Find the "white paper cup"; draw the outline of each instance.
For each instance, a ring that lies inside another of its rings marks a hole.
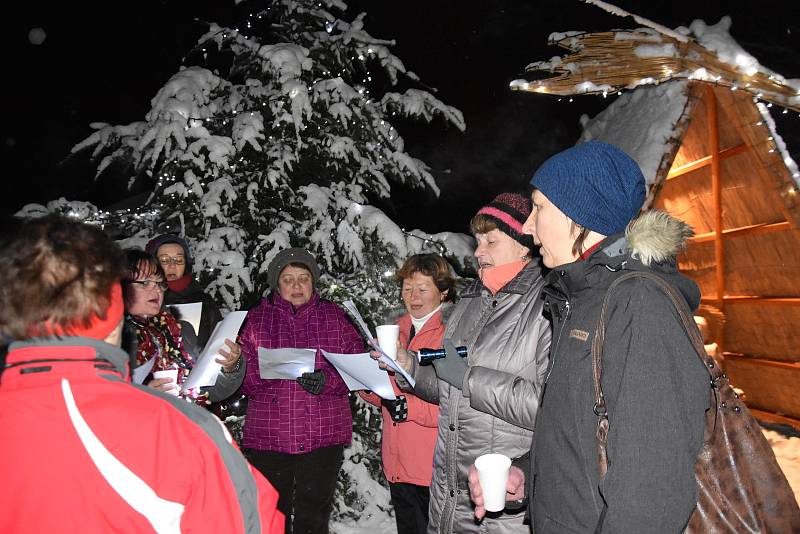
[[[487,511],[492,512],[502,511],[505,507],[507,490],[506,490],[511,460],[509,457],[502,454],[493,453],[482,455],[475,460],[475,465],[478,475],[484,500],[484,506]]]
[[[172,385],[172,389],[165,392],[175,396],[179,396],[179,391],[177,381],[178,373],[178,369],[170,369],[166,370],[161,370],[153,372],[153,379],[164,378],[171,378],[173,381]]]
[[[376,327],[376,332],[378,343],[383,352],[392,359],[396,361],[397,347],[397,343],[399,336],[399,325],[381,325]]]

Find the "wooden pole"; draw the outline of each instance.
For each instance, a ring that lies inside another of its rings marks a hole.
[[[716,299],[717,306],[724,315],[725,275],[725,262],[723,241],[721,169],[717,107],[717,101],[713,86],[709,85],[706,87],[707,99],[707,121],[709,125],[710,138],[711,174],[712,199],[714,214],[714,245],[716,269],[715,273]],[[718,345],[721,353],[724,349],[723,346],[724,336],[721,332],[721,339],[714,340]]]

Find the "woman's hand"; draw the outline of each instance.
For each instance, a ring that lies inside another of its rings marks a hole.
[[[514,501],[523,499],[525,496],[525,475],[523,471],[515,466],[511,466],[506,487],[506,501]],[[468,477],[470,496],[475,506],[474,513],[476,520],[480,520],[485,516],[484,500],[477,471],[474,464],[470,466]]]
[[[225,344],[227,345],[229,350],[222,348],[218,351],[221,357],[214,360],[222,365],[224,372],[229,373],[235,369],[241,356],[242,350],[240,345],[229,339],[225,339]]]
[[[146,384],[147,386],[162,392],[167,393],[177,387],[173,379],[168,377],[162,378],[155,378]]]
[[[401,367],[409,374],[413,369],[413,365],[412,360],[413,356],[406,350],[402,346],[398,340],[397,346],[396,363]]]
[[[396,363],[406,371],[409,373],[413,370],[412,361],[412,355],[403,348],[399,340],[398,339],[397,346]],[[383,353],[379,351],[375,350],[370,352],[370,355],[373,359],[378,360],[379,367],[384,370],[390,369],[387,364],[379,360]],[[370,340],[370,345],[377,347],[378,345],[376,340]]]

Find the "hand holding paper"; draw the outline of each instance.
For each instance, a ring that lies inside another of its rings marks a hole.
[[[388,367],[401,374],[412,387],[416,386],[414,378],[410,376],[406,370],[401,367],[381,349],[356,307],[352,300],[343,301],[343,306],[353,317],[362,330],[362,332],[371,345],[382,355],[377,359],[385,364],[379,368],[384,369]]]
[[[221,349],[226,346],[225,339],[235,339],[247,314],[247,311],[236,311],[230,313],[217,325],[200,357],[199,357],[186,381],[183,386],[184,391],[197,387],[214,386],[222,366],[217,360]]]
[[[337,370],[345,383],[351,391],[360,390],[370,390],[385,399],[392,400],[396,398],[388,375],[376,366],[369,353],[351,354],[344,354],[328,353],[322,349],[322,354]]]
[[[240,346],[230,339],[227,338],[224,340],[227,347],[223,346],[219,351],[220,357],[214,360],[221,365],[224,371],[230,373],[235,369],[240,358],[242,350]]]

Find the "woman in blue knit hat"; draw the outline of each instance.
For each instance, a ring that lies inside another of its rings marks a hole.
[[[566,150],[548,159],[532,177],[534,210],[523,228],[534,237],[547,267],[546,310],[554,324],[551,363],[535,427],[530,466],[519,460],[510,475],[509,492],[521,491],[524,480],[535,482],[530,507],[534,532],[607,533],[683,532],[697,503],[694,465],[703,441],[705,413],[709,405],[708,374],[695,351],[672,301],[654,280],[638,277],[622,281],[608,296],[600,370],[601,402],[597,402],[591,345],[609,286],[628,272],[641,271],[654,274],[674,289],[691,309],[698,307],[700,294],[697,285],[677,271],[676,255],[693,232],[687,224],[656,210],[639,214],[645,198],[645,181],[637,164],[619,148],[594,140]],[[607,471],[601,476],[597,431],[603,414],[607,414]],[[483,515],[483,498],[474,475],[470,486],[478,517]],[[531,483],[524,492],[530,497]]]

